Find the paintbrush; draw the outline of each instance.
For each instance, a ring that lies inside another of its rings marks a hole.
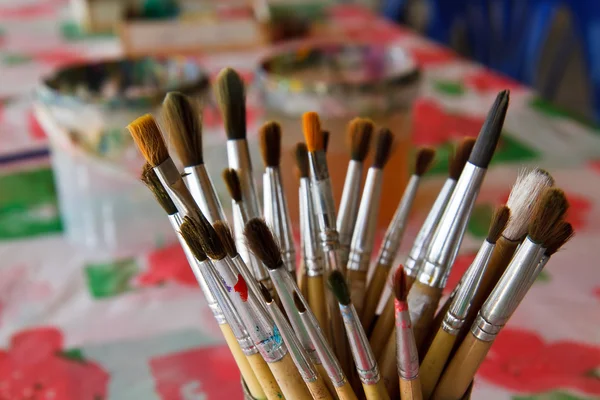
[[[354,228],[356,223],[360,197],[360,188],[362,180],[364,161],[368,153],[372,134],[375,126],[371,120],[363,118],[356,118],[349,122],[348,131],[348,135],[351,149],[350,154],[350,160],[348,166],[338,213],[336,226],[339,233],[340,249],[340,261],[343,273],[345,274],[350,250],[350,244],[353,236]],[[356,305],[363,306],[358,301]]]
[[[316,215],[319,226],[319,238],[323,252],[325,269],[327,273],[337,270],[341,271],[339,253],[339,237],[336,227],[336,215],[333,195],[324,146],[324,138],[322,133],[318,114],[313,112],[306,112],[302,118],[303,130],[309,154],[309,163],[311,179],[311,186]],[[332,294],[326,291],[326,297],[328,308],[330,340],[345,372],[349,377],[352,371],[350,366],[352,361],[347,340],[344,331],[343,322],[339,313],[336,300],[332,298]]]
[[[217,77],[215,84],[215,96],[220,108],[227,136],[227,150],[229,167],[237,170],[242,188],[243,199],[247,206],[250,219],[261,216],[260,206],[254,182],[251,159],[246,138],[246,118],[245,89],[243,81],[237,72],[230,68],[224,68]]]
[[[373,280],[377,279],[378,283],[382,279],[387,279],[392,264],[397,256],[408,220],[409,214],[413,204],[422,177],[431,166],[435,155],[435,150],[430,148],[422,148],[417,151],[415,162],[415,168],[414,172],[410,178],[393,218],[388,227],[378,254]],[[374,354],[379,357],[392,332],[394,324],[394,301],[391,296],[375,326],[370,337],[370,342],[373,347]],[[387,355],[392,357],[392,354]]]
[[[311,393],[313,399],[333,399],[326,386],[323,379],[315,369],[308,355],[283,314],[265,286],[261,284],[261,292],[267,309],[275,323],[279,327],[279,331],[284,341],[299,372]]]
[[[383,169],[389,159],[393,145],[393,134],[387,129],[383,127],[378,134],[375,157],[372,165],[368,170],[358,212],[355,230],[352,239],[346,275],[355,307],[359,316],[361,316],[365,297],[365,290],[368,270],[375,238],[380,200],[383,183]]]
[[[469,333],[448,365],[441,378],[435,390],[432,398],[438,400],[459,400],[466,391],[482,361],[483,361],[499,332],[507,322],[524,297],[540,270],[537,268],[549,243],[556,242],[557,229],[556,224],[560,222],[568,207],[568,203],[562,191],[556,188],[548,188],[543,193],[536,207],[532,221],[529,227],[529,233],[519,248],[494,289],[482,307]]]
[[[298,143],[295,150],[295,157],[300,176],[299,189],[299,200],[301,243],[301,251],[303,259],[303,264],[306,271],[306,287],[308,303],[326,337],[328,336],[329,322],[327,316],[327,306],[325,300],[323,273],[323,258],[321,249],[318,244],[318,230],[310,184],[309,172],[308,151],[305,143]]]
[[[342,315],[354,362],[367,400],[389,400],[388,394],[381,378],[375,358],[372,352],[365,332],[361,324],[356,310],[351,300],[351,294],[347,285],[344,277],[340,271],[334,271],[329,275],[328,284],[330,288],[335,295],[339,303],[339,308]]]
[[[306,327],[311,339],[314,344],[319,357],[322,361],[327,374],[334,386],[338,400],[358,400],[338,361],[332,349],[320,330],[313,322],[314,318],[311,317],[310,311],[306,306],[306,304],[297,293],[293,294],[295,305]]]
[[[202,148],[202,134],[201,111],[196,101],[189,97],[177,92],[169,92],[164,100],[162,107],[162,114],[170,140],[179,158],[184,166],[183,179],[194,199],[207,219],[212,223],[218,220],[225,220],[221,204],[217,196],[210,178],[204,164]]]
[[[226,186],[232,199],[233,217],[236,246],[242,258],[252,273],[255,279],[264,285],[274,294],[274,289],[266,268],[248,249],[243,232],[246,223],[251,219],[245,202],[243,202],[241,184],[236,169],[228,168],[223,171],[222,176]]]
[[[218,235],[212,226],[206,220],[198,222],[187,217],[182,225],[182,233],[191,247],[200,246],[212,261],[228,291],[228,295],[232,300],[250,335],[267,364],[281,392],[276,393],[265,391],[267,395],[282,396],[289,398],[310,398],[310,394],[285,345],[282,340],[277,326],[265,309],[264,303],[249,288],[247,283],[241,274],[234,272],[236,268],[226,251]],[[184,226],[186,230],[184,235]]]
[[[258,350],[250,338],[231,301],[227,296],[223,285],[210,274],[216,271],[203,252],[199,253],[196,259],[185,241],[179,232],[182,221],[174,204],[150,165],[146,163],[142,171],[141,180],[153,194],[158,202],[165,211],[183,249],[189,264],[196,278],[215,319],[219,326],[249,391],[256,398],[264,398],[265,394],[249,362],[249,358],[258,355]]]
[[[423,397],[427,400],[431,396],[446,363],[454,346],[457,336],[464,323],[472,301],[483,274],[489,262],[496,243],[507,225],[511,213],[507,206],[501,206],[495,211],[487,237],[480,248],[475,258],[461,279],[451,304],[443,320],[441,327],[437,332],[420,366]]]
[[[281,148],[281,128],[279,124],[274,122],[267,122],[261,127],[259,135],[260,141],[260,147],[265,167],[265,172],[263,175],[263,194],[264,216],[265,220],[274,233],[280,245],[285,266],[289,273],[295,278],[296,276],[296,257],[290,217],[280,172]]]
[[[323,150],[326,154],[328,150],[329,141],[330,137],[330,132],[326,130],[324,130],[322,131],[323,143]]]

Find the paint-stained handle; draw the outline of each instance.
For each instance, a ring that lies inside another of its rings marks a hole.
[[[349,382],[346,382],[345,384],[339,387],[336,387],[336,393],[338,397],[339,400],[358,400],[356,395],[351,386]]]
[[[268,364],[283,394],[287,399],[309,400],[313,399],[308,389],[292,359],[288,352],[281,360]]]
[[[423,398],[420,381],[417,377],[416,379],[410,380],[399,379],[400,391],[400,398],[403,400],[422,400]]]
[[[384,289],[390,269],[387,265],[378,263],[376,266],[375,271],[371,280],[368,285],[363,306],[363,310],[361,316],[361,322],[366,331],[368,332],[376,316],[376,311]],[[356,304],[354,299],[352,303]]]
[[[311,276],[307,277],[307,281],[308,297],[307,296],[308,303],[318,322],[325,337],[329,337],[329,323],[327,315],[327,305],[325,299],[324,279],[322,275],[318,276]]]
[[[457,337],[450,334],[442,329],[439,329],[420,367],[420,376],[423,395],[425,399],[429,399],[432,394],[439,379],[443,371],[445,365],[449,357]]]
[[[395,324],[394,297],[390,296],[377,322],[369,339],[374,356],[378,359],[381,355],[384,349],[388,339],[393,331]]]
[[[283,393],[280,388],[268,365],[259,353],[247,356],[248,361],[268,400],[281,400],[283,398]]]
[[[314,382],[306,382],[308,388],[314,400],[334,400],[326,385],[323,378],[319,374],[317,378]]]
[[[390,396],[388,394],[384,384],[382,380],[379,380],[376,384],[368,385],[363,384],[363,389],[365,394],[366,400],[390,400]]]
[[[355,308],[358,315],[362,315],[362,310],[364,302],[365,296],[367,276],[367,271],[347,270],[346,275],[347,280],[351,298],[353,304]]]

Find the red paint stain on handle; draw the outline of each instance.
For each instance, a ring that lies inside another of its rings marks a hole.
[[[247,284],[241,274],[238,274],[238,280],[234,287],[234,291],[240,294],[240,298],[241,298],[243,302],[246,302],[248,297],[248,289]]]

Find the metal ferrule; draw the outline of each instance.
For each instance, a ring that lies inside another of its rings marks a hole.
[[[302,253],[307,277],[323,276],[323,259],[321,249],[318,243],[317,222],[315,218],[312,195],[310,188],[310,180],[307,178],[300,179],[299,198],[299,206],[301,233],[301,237]]]
[[[397,365],[398,375],[405,380],[411,380],[416,378],[419,373],[419,358],[414,336],[412,330],[412,326],[408,309],[400,310],[396,306],[396,341]]]
[[[279,332],[287,346],[290,354],[300,374],[305,382],[314,382],[317,378],[317,373],[312,363],[302,345],[294,333],[290,325],[276,303],[274,301],[265,304],[268,310],[275,323],[279,328]]]
[[[270,363],[280,361],[287,353],[287,349],[281,338],[278,328],[274,323],[272,319],[262,306],[260,301],[251,290],[248,290],[246,302],[242,299],[241,294],[235,291],[235,286],[238,281],[238,277],[234,271],[235,267],[230,258],[226,257],[220,260],[213,260],[213,264],[221,277],[229,296],[232,301],[244,324],[247,331],[266,362]]]
[[[322,333],[313,322],[308,307],[307,311],[299,314],[303,323],[307,330],[311,340],[314,344],[316,350],[326,372],[332,383],[336,387],[342,387],[347,381],[342,369],[331,347]]]
[[[362,177],[363,163],[355,160],[350,160],[348,166],[341,199],[337,216],[336,226],[339,234],[340,248],[340,259],[343,265],[347,262],[350,250],[350,246],[353,236],[353,234],[357,220],[357,211],[359,207],[361,179]]]
[[[467,162],[453,192],[436,229],[426,255],[424,263],[417,279],[428,286],[441,288],[445,287],[448,275],[462,241],[470,215],[487,170]]]
[[[270,284],[268,272],[266,268],[260,260],[249,250],[244,234],[244,229],[245,225],[250,219],[245,203],[232,201],[234,229],[236,245],[240,255],[250,271],[251,271],[256,280],[262,282],[270,290],[272,289],[272,285]]]
[[[243,277],[247,284],[250,289],[259,300],[262,299],[262,294],[258,282],[251,273],[247,266],[239,254],[231,258],[231,260],[237,270]],[[263,307],[266,311],[266,307],[264,306],[264,302],[260,301],[259,302]]]
[[[196,203],[208,221],[212,224],[219,220],[226,221],[221,204],[217,196],[213,185],[204,165],[204,164],[184,168],[184,175],[183,179]]]
[[[404,265],[405,273],[409,276],[415,278],[418,274],[419,270],[426,252],[431,242],[433,234],[440,220],[445,208],[456,185],[457,181],[450,178],[447,178],[436,198],[431,209],[418,233]]]
[[[339,304],[339,306],[344,323],[350,347],[361,382],[368,385],[377,383],[380,379],[380,375],[376,361],[367,337],[354,307],[352,304],[346,305]]]
[[[454,295],[450,307],[443,320],[442,327],[445,331],[453,335],[457,335],[462,327],[469,311],[471,304],[493,252],[495,245],[485,240],[479,250],[475,258],[463,276],[457,291]]]
[[[371,254],[373,249],[377,224],[377,219],[383,179],[383,174],[381,169],[375,168],[369,168],[367,175],[358,213],[356,224],[352,238],[351,247],[347,267],[348,270],[362,271],[368,271]]]
[[[311,186],[315,211],[319,225],[322,243],[328,240],[335,240],[337,247],[339,244],[339,235],[337,231],[336,211],[332,188],[327,167],[327,163],[324,152],[320,151],[315,153],[309,151],[309,163],[311,175]]]
[[[171,158],[167,158],[163,163],[153,168],[153,169],[177,208],[182,219],[186,216],[198,217],[199,221],[199,209],[194,199],[190,193],[182,179],[179,171]]]
[[[382,245],[378,259],[379,264],[386,265],[390,265],[394,262],[400,247],[402,238],[408,221],[408,217],[415,197],[420,179],[418,175],[412,175],[410,178],[393,218],[386,232]]]
[[[293,328],[303,348],[314,363],[321,364],[320,360],[306,328],[300,317],[294,302],[293,296],[294,292],[300,292],[296,284],[290,274],[283,268],[278,268],[274,270],[270,269],[269,273],[274,286],[278,294],[280,301]]]
[[[228,164],[230,168],[236,169],[239,177],[242,191],[243,200],[248,206],[248,210],[251,217],[261,217],[262,213],[260,207],[252,173],[252,165],[247,143],[246,139],[238,139],[236,140],[227,140],[227,144]]]

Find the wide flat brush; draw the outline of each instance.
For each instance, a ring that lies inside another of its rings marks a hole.
[[[548,188],[543,193],[536,207],[532,221],[529,227],[529,233],[519,248],[494,289],[482,307],[469,333],[448,365],[441,378],[431,398],[438,400],[459,400],[467,390],[476,372],[488,353],[497,335],[508,321],[526,294],[540,270],[537,268],[549,243],[556,241],[556,225],[560,222],[568,207],[568,203],[562,191],[556,188]]]
[[[189,190],[202,212],[212,224],[217,220],[225,220],[223,210],[212,183],[204,164],[202,148],[202,134],[201,111],[199,106],[195,100],[178,92],[169,92],[162,104],[162,114],[171,143],[184,166],[183,178]]]
[[[340,249],[340,260],[343,274],[345,274],[350,250],[350,244],[352,239],[354,228],[356,223],[360,197],[360,189],[364,165],[364,161],[368,153],[374,126],[373,121],[363,118],[356,118],[349,122],[348,131],[348,135],[351,149],[349,161],[337,218],[337,229],[339,233]]]

